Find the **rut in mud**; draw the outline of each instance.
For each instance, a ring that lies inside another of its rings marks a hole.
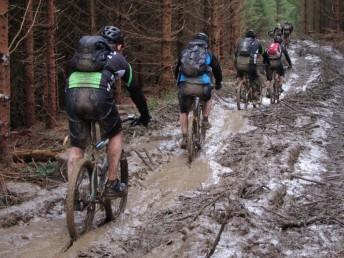
[[[1,229],[0,246],[0,256],[6,257],[11,253],[13,257],[254,257],[342,257],[344,253],[342,244],[344,231],[343,174],[344,142],[343,138],[344,116],[342,109],[344,102],[342,87],[344,76],[344,57],[330,47],[324,47],[309,41],[300,41],[292,45],[290,50],[295,69],[288,74],[281,104],[237,112],[232,97],[233,82],[226,82],[226,99],[216,98],[211,120],[212,127],[208,133],[204,149],[200,156],[190,167],[187,163],[185,153],[178,148],[177,108],[169,106],[160,112],[166,125],[155,122],[155,129],[148,134],[142,132],[130,142],[130,158],[131,184],[127,210],[119,220],[89,232],[67,250],[68,241],[61,198],[65,189],[63,185],[56,191],[55,200],[48,202],[41,196],[42,209],[36,209],[34,205],[27,205],[22,220],[18,219]],[[0,211],[0,222],[7,214],[15,214],[23,205]],[[14,246],[17,251],[5,252],[10,246]],[[55,203],[49,210],[43,208],[49,203]]]

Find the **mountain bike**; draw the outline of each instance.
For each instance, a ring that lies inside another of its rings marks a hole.
[[[92,121],[91,128],[91,140],[92,144],[86,149],[85,158],[78,162],[74,170],[69,173],[71,176],[69,180],[66,199],[66,216],[68,231],[71,238],[75,240],[81,235],[89,230],[94,222],[94,220],[100,224],[108,222],[118,217],[124,211],[127,200],[127,191],[122,197],[112,198],[106,198],[103,196],[107,179],[108,169],[108,163],[107,156],[104,150],[110,139],[96,141],[96,123]],[[122,150],[118,172],[118,179],[128,186],[128,164],[125,152]],[[130,116],[121,122],[134,120],[135,116]]]
[[[272,72],[272,76],[273,82],[270,87],[269,91],[270,97],[270,103],[273,104],[276,102],[276,103],[280,103],[279,102],[280,95],[282,91],[281,90],[281,86],[279,82],[279,77],[276,71],[274,69]]]
[[[236,97],[237,109],[240,110],[241,108],[241,102],[245,103],[244,104],[244,108],[247,109],[250,102],[251,102],[254,108],[255,108],[257,104],[260,106],[262,102],[262,94],[261,96],[262,89],[262,85],[263,84],[259,83],[259,89],[257,90],[256,91],[249,81],[249,77],[247,72],[245,72],[243,78],[239,83],[236,89]],[[257,97],[258,94],[258,99]]]
[[[286,48],[289,48],[290,42],[290,34],[284,34],[283,37],[284,44]]]
[[[204,128],[203,123],[203,101],[198,97],[194,96],[192,107],[192,112],[189,112],[192,114],[189,114],[188,119],[188,124],[187,143],[188,159],[189,163],[191,163],[195,157],[198,152],[201,148],[205,138],[206,128]]]

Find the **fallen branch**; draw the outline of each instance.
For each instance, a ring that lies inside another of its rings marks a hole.
[[[302,180],[310,182],[321,185],[327,185],[326,183],[320,182],[315,180],[309,179],[296,175],[291,175],[291,179],[293,179],[293,178]]]
[[[57,157],[56,157],[60,152],[62,150],[50,150],[44,149],[46,150],[17,150],[13,153],[12,157],[15,162],[19,162],[24,160],[25,162],[29,162],[33,160],[40,162],[45,162],[49,160],[56,160]]]
[[[213,255],[220,240],[222,234],[225,227],[228,223],[228,218],[229,220],[228,215],[222,223],[220,229],[214,242],[212,248],[209,253],[208,253],[206,257],[209,258]]]

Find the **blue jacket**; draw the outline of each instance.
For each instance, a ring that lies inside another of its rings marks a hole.
[[[181,62],[181,58],[179,58],[175,71],[175,76],[178,86],[180,83],[187,82],[191,82],[199,84],[207,85],[211,85],[213,81],[213,75],[215,79],[215,84],[219,85],[220,83],[221,85],[222,77],[222,71],[219,63],[216,57],[210,52],[208,52],[208,54],[206,58],[206,63],[211,67],[211,71],[207,72],[200,76],[195,78],[189,78],[183,74],[180,70]]]

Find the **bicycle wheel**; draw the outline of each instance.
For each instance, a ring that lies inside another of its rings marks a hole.
[[[122,197],[114,198],[103,198],[103,202],[105,211],[105,222],[108,222],[113,220],[117,218],[125,209],[127,201],[127,191]],[[118,174],[118,178],[121,182],[126,184],[128,190],[128,183],[129,179],[128,170],[128,163],[124,153],[122,153],[120,161],[120,164]]]
[[[195,128],[194,118],[193,116],[189,116],[188,119],[188,132],[187,141],[188,159],[189,163],[191,163],[193,159],[195,149],[194,151],[194,126]]]
[[[246,111],[248,108],[249,101],[250,97],[250,89],[248,88],[249,86],[248,87],[248,82],[244,82],[246,83],[243,83],[243,87],[241,88],[243,88],[244,98],[244,107]]]
[[[263,102],[263,83],[261,80],[259,83],[259,100],[258,104],[260,108],[261,107]]]
[[[241,87],[242,83],[239,83],[239,84],[236,90],[236,97],[237,109],[240,110],[241,108],[240,104],[241,100],[241,96],[242,92]]]
[[[280,88],[281,87],[279,83],[276,82],[275,87],[275,102],[278,103],[279,103],[280,91],[281,93]]]
[[[81,160],[76,166],[74,170],[71,175],[68,185],[66,201],[66,217],[68,230],[71,238],[75,240],[82,234],[88,231],[92,223],[94,217],[95,209],[95,203],[91,201],[92,190],[91,181],[93,170],[93,163],[88,160]]]

